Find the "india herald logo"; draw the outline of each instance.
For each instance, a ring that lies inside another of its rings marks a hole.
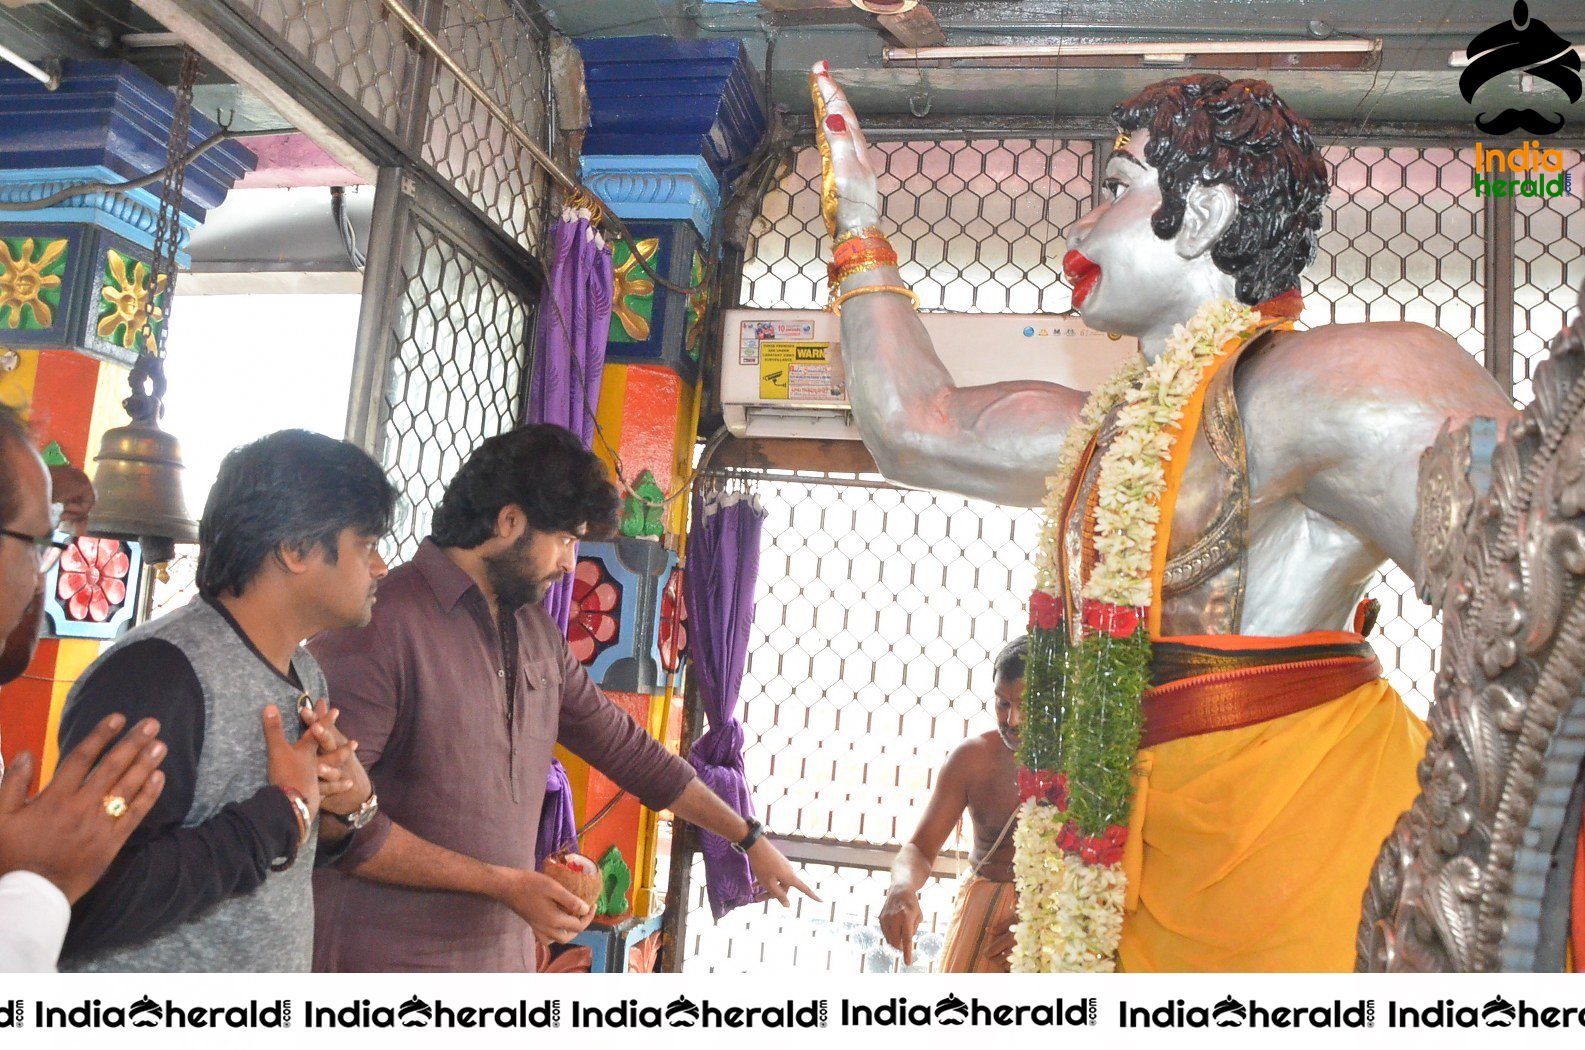
[[[400,1024],[405,1027],[420,1027],[430,1025],[433,1020],[433,1009],[429,1004],[418,998],[415,994],[398,1008],[397,1015]]]
[[[1525,0],[1516,0],[1510,20],[1496,24],[1478,34],[1469,44],[1466,54],[1470,61],[1459,80],[1460,91],[1467,102],[1473,103],[1476,94],[1483,85],[1506,73],[1517,70],[1550,83],[1563,91],[1571,103],[1578,102],[1582,94],[1581,59],[1571,43],[1538,18],[1531,18]],[[1517,129],[1539,135],[1554,134],[1565,125],[1561,111],[1549,118],[1536,110],[1507,108],[1493,115],[1481,112],[1474,123],[1481,131],[1494,135],[1502,135]]]
[[[148,996],[144,995],[128,1009],[127,1018],[134,1027],[155,1027],[161,1025],[163,1018],[163,1009]]]

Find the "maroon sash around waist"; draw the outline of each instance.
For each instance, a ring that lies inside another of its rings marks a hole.
[[[1246,654],[1221,649],[1208,658],[1225,669],[1182,677],[1161,673],[1166,667],[1189,668],[1196,663],[1195,646],[1178,646],[1164,639],[1156,643],[1154,680],[1173,679],[1147,690],[1142,697],[1143,728],[1141,749],[1192,736],[1246,727],[1316,707],[1382,677],[1382,667],[1368,644],[1361,639],[1358,644],[1297,646],[1281,650],[1266,649]]]

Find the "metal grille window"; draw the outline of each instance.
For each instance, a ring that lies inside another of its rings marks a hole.
[[[401,5],[423,29],[410,38],[399,13],[380,0],[198,0],[191,4],[145,0],[161,16],[200,22],[235,59],[253,68],[272,102],[332,132],[379,170],[347,435],[382,461],[402,492],[398,524],[387,554],[405,559],[426,532],[443,487],[477,443],[518,423],[534,305],[544,278],[535,255],[543,237],[547,176],[527,154],[515,131],[532,141],[546,140],[550,104],[546,62],[548,31],[536,7],[516,0],[405,0]],[[474,80],[512,122],[497,118],[464,87],[464,77]]]
[[[876,478],[769,475],[757,485],[767,513],[756,596],[757,610],[741,694],[746,773],[761,815],[789,857],[806,862],[825,904],[801,899],[790,913],[775,904],[741,909],[713,925],[702,894],[702,869],[693,876],[685,962],[688,970],[824,967],[850,972],[890,970],[901,961],[883,945],[876,925],[896,844],[910,837],[948,753],[969,735],[993,729],[991,659],[1010,638],[1022,632],[1039,514],[941,493],[897,489]],[[951,912],[953,879],[933,879],[921,896],[927,913],[914,968],[926,969],[938,954]],[[946,850],[966,852],[972,840],[966,822]]]
[[[378,455],[400,493],[398,521],[385,553],[405,562],[426,534],[445,486],[477,444],[516,425],[520,416],[530,310],[519,292],[446,229],[414,215],[400,273],[401,298],[390,334],[390,364],[379,415],[382,438]]]
[[[546,179],[516,140],[445,68],[440,68],[430,93],[428,130],[422,154],[438,175],[480,208],[502,231],[532,252],[540,242]],[[455,0],[447,5],[437,36],[482,86],[537,142],[544,142],[547,104],[543,42],[526,31],[511,0]]]
[[[1306,326],[1371,321],[1410,321],[1423,323],[1451,335],[1477,359],[1484,359],[1483,255],[1485,247],[1482,203],[1472,189],[1473,151],[1436,148],[1331,147],[1323,151],[1332,170],[1334,189],[1328,205],[1317,260],[1305,274],[1307,307],[1302,319]]]
[[[420,165],[480,211],[485,221],[527,252],[536,252],[541,242],[547,178],[505,126],[468,94],[455,74],[412,41],[382,0],[195,0],[193,14],[220,25],[225,39],[255,60],[274,69],[281,85],[303,81],[304,106],[364,149],[375,163]],[[404,6],[437,38],[448,55],[494,99],[535,142],[545,142],[549,107],[545,32],[516,0],[404,0]],[[154,0],[148,5],[157,15],[181,6],[168,0]]]
[[[1585,203],[1578,182],[1585,157],[1579,150],[1563,150],[1563,173],[1573,173],[1573,189],[1557,197],[1512,197],[1514,212],[1514,398],[1521,406],[1531,401],[1531,379],[1536,365],[1543,359],[1547,342],[1562,328],[1567,315],[1575,309],[1585,275]]]
[[[404,96],[417,72],[417,55],[407,44],[401,27],[389,18],[377,0],[248,0],[234,6],[241,7],[277,38],[282,49],[314,69],[346,93],[365,114],[393,135],[399,134]]]

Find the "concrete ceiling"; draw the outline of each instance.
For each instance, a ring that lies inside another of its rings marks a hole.
[[[974,118],[1023,118],[1034,127],[1099,121],[1114,103],[1150,83],[1192,67],[1268,78],[1299,111],[1317,122],[1335,122],[1338,130],[1468,129],[1478,109],[1463,100],[1449,54],[1463,50],[1477,32],[1510,16],[1509,0],[1278,0],[931,0],[925,0],[949,44],[1086,43],[1144,41],[1379,38],[1380,59],[1368,70],[1251,69],[1209,64],[1142,68],[1131,59],[1110,68],[976,68],[965,64],[887,65],[881,53],[891,43],[875,18],[835,0],[770,0],[769,4],[707,0],[542,0],[541,5],[562,31],[574,37],[659,34],[742,39],[763,78],[767,64],[770,103],[795,114],[809,112],[805,72],[818,59],[828,59],[862,115],[878,123],[972,123]],[[0,37],[30,60],[125,54],[165,83],[175,79],[174,48],[125,48],[126,35],[163,30],[130,0],[0,0]],[[1538,79],[1528,95],[1518,71],[1487,84],[1477,98],[1481,108],[1529,107],[1564,114],[1569,122],[1560,139],[1585,140],[1585,100],[1569,105],[1562,92]],[[238,129],[280,126],[279,118],[255,97],[207,68],[197,94],[200,109],[234,116]],[[1575,0],[1530,0],[1530,14],[1573,43],[1585,43],[1585,9]],[[768,10],[802,5],[825,9],[787,13]]]
[[[1034,68],[912,67],[885,64],[882,49],[892,44],[874,19],[855,9],[776,15],[758,3],[703,0],[546,0],[544,6],[563,31],[574,36],[654,34],[742,38],[762,76],[769,56],[771,103],[794,113],[808,113],[806,69],[822,57],[830,62],[861,115],[948,120],[982,115],[1039,118],[1049,123],[1103,117],[1114,103],[1155,81],[1193,68],[1270,79],[1293,106],[1315,121],[1383,131],[1407,127],[1470,127],[1478,108],[1532,107],[1569,118],[1563,138],[1585,137],[1585,101],[1570,105],[1563,93],[1538,79],[1527,96],[1520,73],[1509,73],[1485,86],[1473,107],[1458,92],[1459,69],[1449,66],[1450,53],[1463,50],[1478,32],[1509,17],[1512,5],[1501,0],[1406,0],[1389,6],[1377,0],[1093,0],[1084,4],[1046,0],[926,0],[950,45],[1210,40],[1379,38],[1381,55],[1372,68],[1352,70],[1243,68],[1207,63],[1182,67]],[[1529,11],[1571,42],[1585,43],[1585,13],[1576,0],[1532,0]]]

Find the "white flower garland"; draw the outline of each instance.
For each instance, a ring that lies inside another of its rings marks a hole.
[[[1149,364],[1142,356],[1131,359],[1091,393],[1062,443],[1054,473],[1047,478],[1047,495],[1037,568],[1037,588],[1054,593],[1061,583],[1058,577],[1063,502],[1082,453],[1114,405],[1126,401],[1118,416],[1118,435],[1101,459],[1096,528],[1097,564],[1084,589],[1083,596],[1121,606],[1143,606],[1149,604],[1151,559],[1159,513],[1158,499],[1165,489],[1165,468],[1177,422],[1198,385],[1203,369],[1228,341],[1258,324],[1261,315],[1252,308],[1227,300],[1205,303],[1187,323],[1175,327],[1160,358]]]
[[[1091,392],[1081,409],[1078,420],[1067,432],[1061,445],[1055,470],[1046,480],[1047,489],[1037,565],[1036,588],[1054,594],[1059,586],[1057,553],[1062,543],[1062,505],[1084,449],[1114,405],[1121,400],[1144,372],[1148,363],[1142,355],[1135,355]]]
[[[1117,947],[1120,940],[1127,883],[1121,864],[1089,865],[1055,847],[1057,835],[1066,821],[1065,814],[1032,798],[1023,804],[1015,834],[1014,873],[1019,903],[1019,921],[1015,927],[1015,945],[1009,961],[1013,973],[1114,972]]]
[[[1183,415],[1206,369],[1227,343],[1258,325],[1261,315],[1250,307],[1226,300],[1204,304],[1187,324],[1175,327],[1160,358],[1147,365],[1142,357],[1129,362],[1091,394],[1064,440],[1055,472],[1047,479],[1046,515],[1037,565],[1037,587],[1054,595],[1061,585],[1058,569],[1062,537],[1062,505],[1083,452],[1108,414],[1120,401],[1116,436],[1102,456],[1099,469],[1095,537],[1097,562],[1083,589],[1083,597],[1121,607],[1146,607],[1151,603],[1153,558],[1169,456]],[[1122,929],[1127,881],[1121,863],[1089,864],[1057,845],[1067,813],[1033,798],[1024,803],[1014,842],[1019,919],[1010,968],[1015,972],[1109,972],[1115,969]]]

